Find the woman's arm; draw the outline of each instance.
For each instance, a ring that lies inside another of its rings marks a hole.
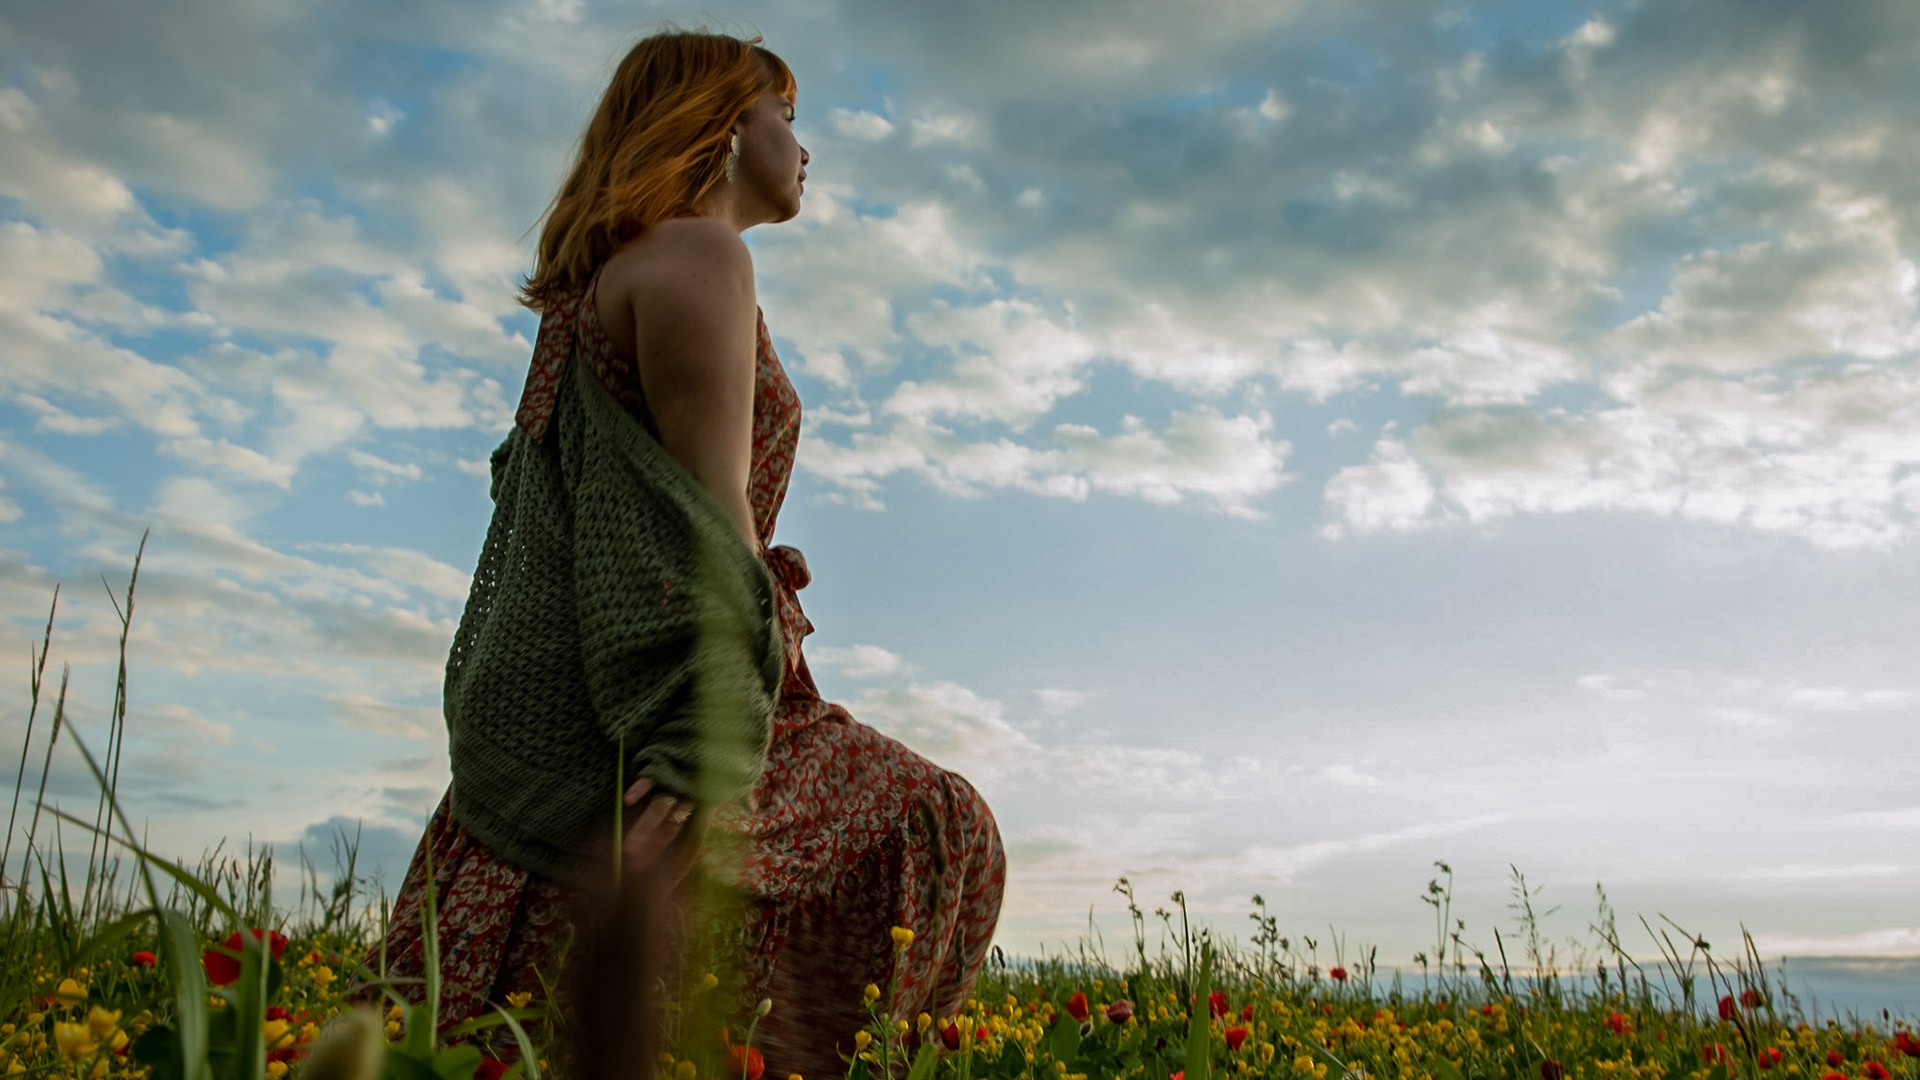
[[[643,394],[661,434],[664,447],[712,495],[756,554],[761,548],[747,492],[751,452],[751,434],[757,338],[757,308],[750,252],[735,230],[715,219],[689,218],[655,224],[654,249],[632,278],[635,355]]]

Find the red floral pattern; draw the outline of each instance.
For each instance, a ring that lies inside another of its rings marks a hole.
[[[765,996],[774,1004],[754,1036],[773,1075],[838,1076],[864,1017],[860,988],[893,977],[892,925],[912,927],[916,938],[902,953],[893,1016],[954,1015],[966,1000],[985,960],[1004,894],[1005,855],[997,824],[981,795],[963,778],[856,720],[844,707],[821,699],[801,652],[801,639],[812,631],[796,595],[811,579],[803,555],[789,546],[767,547],[792,471],[801,417],[800,401],[777,358],[762,316],[759,320],[750,497],[767,564],[777,584],[777,609],[789,656],[766,769],[755,789],[757,812],[736,801],[715,809],[710,828],[732,843],[703,845],[701,871],[745,886],[749,899],[737,935],[743,1011]],[[419,977],[424,967],[421,915],[426,855],[431,851],[442,962],[441,1025],[484,1013],[512,992],[540,993],[536,966],[552,977],[552,954],[568,918],[570,899],[562,886],[495,857],[451,820],[445,796],[429,821],[397,898],[387,941],[388,975]],[[656,437],[632,363],[616,354],[597,321],[590,284],[546,308],[516,422],[537,439],[546,430],[558,382],[575,347],[605,387]],[[719,865],[718,851],[739,852],[739,866]],[[494,1043],[496,1057],[517,1060],[513,1046]]]

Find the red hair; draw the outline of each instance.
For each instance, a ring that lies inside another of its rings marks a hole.
[[[620,63],[585,132],[569,176],[546,211],[533,271],[523,282],[518,301],[537,311],[566,288],[581,285],[614,250],[659,220],[696,214],[705,197],[721,182],[733,128],[768,89],[792,99],[797,87],[789,67],[778,57],[752,40],[699,32],[669,32],[650,36],[637,43]]]

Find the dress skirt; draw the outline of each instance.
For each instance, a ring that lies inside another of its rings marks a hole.
[[[843,1075],[855,1032],[867,1023],[862,988],[896,979],[893,1018],[910,1019],[923,1011],[944,1019],[962,1010],[985,960],[1002,903],[1006,860],[997,824],[981,795],[964,779],[856,720],[844,709],[790,683],[776,713],[767,767],[755,790],[758,812],[731,803],[714,813],[704,847],[740,852],[729,875],[745,896],[722,961],[738,967],[735,1018],[743,1028],[755,1003],[769,997],[773,1006],[753,1034],[771,1076],[822,1080]],[[543,998],[540,974],[555,982],[554,956],[571,918],[571,889],[496,857],[452,820],[445,796],[428,823],[394,905],[387,941],[388,975],[419,977],[424,971],[422,913],[428,852],[432,856],[442,983],[438,1023],[443,1028],[489,1011],[515,992]],[[897,924],[916,932],[895,974],[890,929]],[[493,1038],[491,1055],[508,1064],[519,1057],[510,1038]],[[705,868],[699,859],[689,881]]]

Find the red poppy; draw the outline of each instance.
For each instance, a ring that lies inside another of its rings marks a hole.
[[[1254,1008],[1253,1004],[1250,1002],[1244,1005],[1240,1015],[1243,1021],[1249,1021],[1253,1020]]]
[[[203,965],[206,969],[209,979],[214,985],[225,986],[237,980],[240,974],[240,964],[238,959],[210,949],[203,954]],[[273,959],[281,959],[288,940],[284,934],[264,931],[260,928],[251,928],[248,932],[258,941],[268,941]],[[226,948],[237,954],[242,950],[242,934],[237,930],[223,943]]]
[[[1086,996],[1084,992],[1076,992],[1069,1000],[1066,1007],[1067,1012],[1077,1021],[1086,1021],[1090,1014]]]
[[[1131,1019],[1134,1013],[1134,1007],[1128,999],[1120,999],[1109,1005],[1104,1014],[1108,1021],[1118,1024],[1124,1023]]]
[[[1757,1056],[1756,1061],[1756,1066],[1759,1071],[1767,1071],[1771,1069],[1773,1064],[1771,1059],[1764,1053]]]
[[[1230,1051],[1237,1051],[1248,1036],[1248,1030],[1243,1027],[1236,1026],[1226,1029],[1224,1037]]]
[[[1748,1008],[1754,1008],[1760,1006],[1764,1001],[1763,995],[1756,989],[1749,988],[1742,993],[1740,999],[1741,1004]]]
[[[941,1031],[942,1044],[950,1051],[956,1051],[960,1048],[961,1040],[961,1033],[956,1023],[950,1021]]]
[[[1829,1066],[1837,1067],[1842,1065],[1845,1060],[1845,1055],[1838,1049],[1831,1049],[1826,1056],[1826,1060]]]
[[[765,1068],[762,1054],[758,1048],[734,1046],[729,1045],[724,1069],[727,1075],[748,1080],[760,1080]]]
[[[269,1021],[274,1020],[291,1020],[293,1016],[284,1008],[276,1005],[267,1008],[264,1015],[264,1019]]]
[[[1863,1071],[1868,1080],[1890,1080],[1890,1072],[1881,1062],[1869,1060],[1863,1064]]]
[[[1184,1080],[1184,1070],[1183,1070],[1169,1074],[1169,1080]]]
[[[1773,1064],[1777,1064],[1782,1060],[1784,1056],[1783,1052],[1778,1047],[1770,1046],[1765,1049],[1767,1054]]]
[[[1493,1011],[1493,1007],[1491,1003],[1483,1005],[1481,1012],[1487,1016],[1491,1016]]]
[[[1210,1019],[1220,1017],[1226,1014],[1229,1008],[1225,992],[1216,990],[1210,993],[1209,1004]]]
[[[151,968],[157,966],[157,957],[152,951],[140,950],[132,954],[131,961],[135,966]]]
[[[1563,1080],[1563,1070],[1560,1063],[1550,1058],[1542,1062],[1540,1070],[1542,1080]]]
[[[990,1034],[989,1028],[984,1025],[977,1027],[975,1037],[977,1041],[983,1042],[989,1038]]]
[[[1709,1064],[1726,1061],[1726,1052],[1724,1044],[1716,1043],[1703,1047],[1703,1060]]]
[[[1335,966],[1329,970],[1329,976],[1336,981],[1343,982],[1347,979],[1347,973],[1343,966]]]
[[[242,972],[239,961],[225,954],[209,949],[203,953],[203,963],[209,982],[216,986],[226,986],[237,980]],[[232,947],[239,948],[236,934],[236,940],[232,941]]]
[[[1895,1034],[1894,1047],[1904,1054],[1911,1057],[1920,1057],[1920,1040],[1916,1040],[1908,1031],[1902,1030]]]
[[[1607,1026],[1617,1034],[1625,1034],[1631,1026],[1619,1012],[1610,1012],[1606,1020]]]
[[[492,1057],[483,1057],[473,1073],[474,1080],[499,1080],[509,1068],[506,1064]]]
[[[1732,1020],[1735,1014],[1734,999],[1730,995],[1721,997],[1718,1002],[1719,1017],[1723,1020]]]

